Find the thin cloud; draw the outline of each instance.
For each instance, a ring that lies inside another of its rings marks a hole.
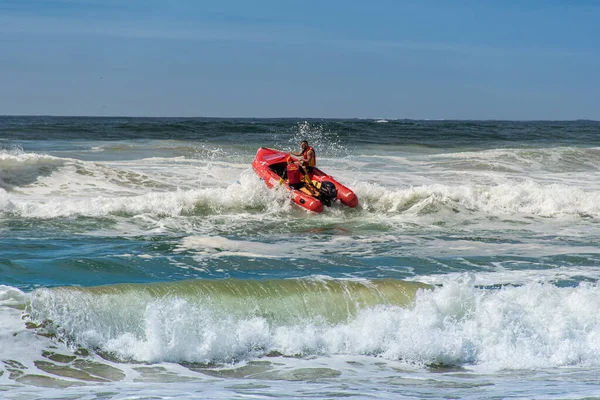
[[[127,21],[81,21],[56,17],[10,17],[2,16],[0,20],[0,32],[8,34],[51,35],[58,35],[77,36],[82,35],[121,38],[155,39],[172,40],[205,41],[238,41],[269,42],[273,40],[268,35],[249,30],[230,29],[226,27],[212,26],[205,25],[189,29],[173,28],[165,25],[159,21],[145,21],[133,26]]]

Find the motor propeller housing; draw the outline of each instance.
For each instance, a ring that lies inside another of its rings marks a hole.
[[[336,185],[329,181],[323,181],[319,189],[319,198],[323,203],[323,204],[327,206],[331,206],[331,204],[337,197],[337,190]]]

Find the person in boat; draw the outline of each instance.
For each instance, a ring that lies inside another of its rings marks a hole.
[[[310,146],[306,140],[301,141],[301,151],[297,152],[291,152],[288,154],[300,157],[302,158],[299,161],[299,165],[309,172],[312,168],[316,166],[316,154],[314,148]]]
[[[294,161],[292,157],[288,155],[287,160],[286,172],[288,184],[292,189],[298,190],[304,186],[304,182],[301,178],[300,166],[296,163]]]

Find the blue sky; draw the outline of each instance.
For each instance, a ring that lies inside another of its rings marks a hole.
[[[0,0],[0,114],[259,117],[326,117],[456,119],[600,119],[600,1],[569,0],[477,0],[470,1],[400,0],[346,1],[330,0],[243,0],[195,1],[161,0]]]

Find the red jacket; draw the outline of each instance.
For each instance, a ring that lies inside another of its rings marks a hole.
[[[301,177],[299,165],[291,163],[287,165],[287,171],[288,183],[291,184],[296,184],[301,182]]]

